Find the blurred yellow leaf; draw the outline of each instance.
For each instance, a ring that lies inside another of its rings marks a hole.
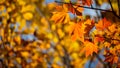
[[[78,57],[79,57],[77,53],[72,53],[71,57],[73,58],[71,59],[75,59],[73,60],[78,59]]]
[[[27,12],[23,14],[24,19],[29,20],[31,20],[33,18],[33,14],[29,12]]]
[[[20,57],[17,57],[16,60],[20,65],[22,60]]]
[[[18,44],[21,44],[21,37],[19,35],[14,37],[14,41]]]
[[[0,5],[0,11],[1,11],[5,10],[5,6],[4,5]]]
[[[21,8],[23,9],[21,11],[22,13],[27,12],[34,12],[35,10],[35,6],[30,4],[27,5]]]
[[[0,4],[4,3],[6,1],[4,0],[0,0]]]
[[[28,58],[29,56],[29,52],[25,51],[23,51],[22,53],[21,51],[21,56],[25,58]]]
[[[37,63],[39,62],[35,61],[31,63],[31,67],[33,68],[37,68],[35,67],[39,64]]]
[[[63,0],[67,3],[69,3],[71,1],[69,0]]]
[[[17,0],[19,5],[25,5],[27,3],[23,0]]]

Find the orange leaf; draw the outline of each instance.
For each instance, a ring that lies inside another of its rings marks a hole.
[[[69,13],[68,15],[68,10],[65,4],[64,3],[63,8],[61,6],[57,6],[56,9],[58,11],[54,12],[53,11],[53,16],[51,17],[51,21],[52,20],[56,23],[68,23],[70,20]]]
[[[113,24],[107,28],[111,31],[109,32],[113,32],[112,33],[116,31],[116,26],[117,25]]]
[[[56,23],[68,23],[70,20],[69,14],[65,12],[57,12],[53,13],[53,15],[51,19],[52,20]]]
[[[84,33],[85,25],[83,23],[79,22],[80,23],[75,23],[75,24],[71,26],[70,33],[71,37],[72,35],[72,40],[74,40],[78,39],[83,42],[84,40]]]
[[[117,57],[119,56],[115,56],[113,60],[113,63],[117,63],[119,58]]]
[[[83,4],[90,6],[92,4],[92,0],[82,0],[82,1]],[[80,1],[81,1],[81,0],[78,0]]]
[[[89,37],[89,34],[91,30],[94,26],[94,21],[90,19],[88,19],[83,23],[86,25],[85,32],[85,37]]]
[[[109,28],[107,27],[111,25],[111,22],[105,19],[105,18],[101,20],[96,24],[95,25],[98,30],[103,30],[107,28]]]
[[[82,16],[82,11],[83,13],[84,8],[78,6],[82,6],[79,4],[75,4],[77,5],[73,5],[75,13],[77,14],[75,15]]]
[[[105,61],[106,62],[110,62],[111,64],[119,62],[118,61],[118,56],[110,54],[111,55],[106,55],[105,58],[104,62]]]
[[[87,58],[90,54],[91,56],[93,52],[97,53],[98,51],[98,46],[91,42],[87,41],[84,42],[85,48],[84,46],[83,51],[85,51],[85,55]]]
[[[73,6],[70,2],[68,5],[67,3],[69,11],[73,13],[74,15],[75,13],[75,11]]]
[[[79,7],[80,4],[72,5],[71,3],[67,3],[69,4],[66,4],[69,11],[74,14],[81,16],[82,16],[82,14],[83,8]]]

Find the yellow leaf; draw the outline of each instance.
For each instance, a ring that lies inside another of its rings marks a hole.
[[[29,52],[25,51],[23,51],[22,53],[21,51],[21,56],[25,58],[28,58],[29,56]]]
[[[37,55],[39,54],[34,54],[32,57],[33,60],[37,60],[39,56]]]
[[[61,29],[58,29],[57,32],[60,37],[60,38],[64,37],[65,33],[64,35],[64,31],[63,33]]]
[[[56,63],[61,61],[60,57],[54,57],[54,58],[53,62]]]
[[[39,64],[37,63],[39,62],[35,61],[31,63],[31,67],[33,68],[37,68],[35,67]]]
[[[34,5],[29,4],[24,6],[23,6],[21,10],[22,13],[27,12],[34,12],[35,10],[35,9]]]
[[[21,60],[22,61],[20,57],[17,57],[16,60],[19,64],[21,64]]]
[[[10,8],[9,6],[7,9],[7,12],[11,12],[12,10],[11,6]]]
[[[25,5],[27,3],[23,0],[17,0],[19,5]]]
[[[50,3],[47,5],[49,10],[51,10],[56,7],[56,3]]]
[[[71,57],[73,58],[71,59],[75,59],[74,60],[79,58],[78,54],[76,53],[72,53]]]
[[[63,0],[67,3],[69,3],[71,1],[69,0]]]
[[[58,41],[59,41],[57,37],[54,37],[53,40],[56,44]]]
[[[56,25],[54,24],[52,24],[51,28],[53,31],[56,30]]]
[[[33,14],[29,12],[27,12],[23,14],[24,19],[29,20],[31,20],[33,18]]]
[[[5,10],[5,6],[4,5],[0,5],[0,11],[1,11]]]
[[[0,0],[0,4],[4,3],[6,1],[4,0]]]
[[[14,41],[18,44],[21,44],[21,37],[19,35],[14,37]]]

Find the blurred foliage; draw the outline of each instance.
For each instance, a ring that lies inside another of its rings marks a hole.
[[[73,20],[71,20],[68,13],[65,13],[69,10],[64,6],[63,8],[58,6],[57,10],[62,12],[63,13],[59,12],[58,14],[54,13],[54,12],[58,12],[56,10],[57,3],[53,3],[45,4],[44,0],[0,0],[0,57],[2,64],[3,68],[5,67],[12,68],[62,68],[84,68],[84,64],[92,57],[92,53],[94,52],[99,54],[100,49],[101,50],[105,47],[109,47],[110,51],[109,52],[105,52],[106,57],[112,60],[107,60],[107,59],[104,61],[110,62],[117,63],[118,56],[116,56],[115,52],[120,53],[120,48],[119,41],[115,40],[113,41],[109,41],[112,38],[120,40],[120,37],[118,37],[120,33],[120,27],[118,23],[114,24],[107,28],[110,30],[101,31],[95,30],[91,33],[91,37],[97,39],[97,41],[93,40],[100,46],[93,46],[95,45],[91,42],[86,41],[85,43],[85,47],[82,42],[84,41],[83,39],[81,43],[81,37],[80,40],[75,40],[80,36],[76,36],[76,34],[79,34],[79,31],[74,32],[74,27],[76,30],[79,28],[78,24],[76,29],[76,25]],[[93,26],[95,26],[91,20],[86,17],[87,18],[83,21],[87,23],[79,25],[82,28],[84,28],[83,31],[86,30],[86,32],[85,36],[88,36],[88,33]],[[101,42],[101,38],[96,38],[95,34],[98,34],[98,32],[101,36],[106,35],[107,41],[105,42]],[[76,11],[81,12],[84,10],[75,6],[74,6],[73,7],[78,9],[76,10],[71,11],[74,15]],[[70,37],[70,31],[72,35],[72,32],[77,33],[74,35],[73,33],[74,42]],[[101,1],[103,0],[97,0],[100,5],[105,1],[106,2],[107,0]],[[83,16],[79,16],[82,13],[76,13],[78,16],[78,20],[79,19]],[[115,10],[119,10],[117,9],[113,2],[113,6],[115,7]],[[90,5],[90,3],[86,0],[87,1],[86,5]],[[83,27],[80,25],[84,25],[90,28]],[[69,2],[71,0],[64,0],[65,2]],[[107,55],[107,53],[113,54],[111,56]],[[75,25],[72,29],[70,27],[74,25]],[[51,20],[51,19],[56,21],[57,22],[51,21]],[[62,23],[68,23],[66,24],[60,24]],[[101,25],[99,24],[95,24],[99,26]],[[101,43],[99,45],[99,40]],[[56,14],[53,18],[54,15],[52,14]],[[56,23],[58,23],[56,26],[55,22]],[[83,38],[81,34],[82,40]],[[63,18],[62,19],[62,20],[59,19]],[[115,33],[115,34],[112,33],[116,32]],[[105,27],[106,29],[106,24]],[[92,50],[90,49],[93,48]]]

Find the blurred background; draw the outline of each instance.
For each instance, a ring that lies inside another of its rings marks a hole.
[[[55,0],[0,0],[0,68],[103,68],[103,65],[101,61],[100,63],[100,60],[104,60],[104,56],[102,56],[103,52],[102,49],[99,53],[97,59],[95,56],[89,57],[86,58],[83,52],[81,52],[83,46],[82,46],[80,42],[76,41],[72,41],[70,37],[69,32],[70,27],[68,26],[71,24],[57,24],[57,25],[52,21],[50,19],[52,15],[52,13],[55,9],[56,3],[54,2]],[[97,10],[88,9],[84,9],[83,16],[89,15],[91,19],[98,20],[102,18],[102,16],[101,11]],[[93,0],[93,2],[92,7],[97,8],[109,10],[110,8],[110,6],[107,0]],[[116,4],[115,3],[117,2],[114,2],[113,5],[115,10],[117,11],[118,8]],[[58,1],[67,2],[67,0],[57,0]],[[70,12],[70,16],[72,20],[73,16]],[[71,0],[72,2],[76,2],[78,0]]]

